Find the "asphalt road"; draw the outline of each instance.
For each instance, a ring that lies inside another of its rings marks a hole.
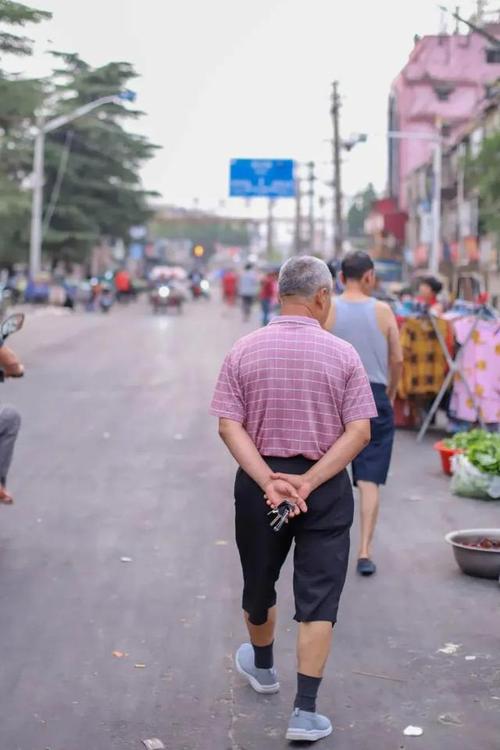
[[[283,691],[278,696],[259,697],[234,673],[232,654],[245,636],[240,619],[240,571],[232,536],[232,462],[220,445],[213,420],[206,415],[210,393],[223,354],[243,329],[237,314],[225,317],[217,303],[192,305],[183,316],[153,317],[142,304],[105,315],[33,315],[13,342],[26,361],[26,380],[2,385],[2,400],[18,405],[24,420],[10,482],[17,505],[0,510],[0,750],[140,750],[142,739],[159,737],[169,750],[270,750],[287,747],[283,735],[294,691],[294,627],[289,567],[280,581],[281,618],[275,653]],[[378,576],[361,581],[350,571],[319,708],[332,717],[337,731],[320,746],[340,750],[471,750],[497,750],[500,746],[500,592],[496,584],[460,575],[442,536],[450,529],[500,524],[499,504],[452,498],[429,442],[417,447],[414,434],[399,434],[391,478],[385,493],[377,541]],[[403,729],[410,723],[424,728],[422,738],[404,738]],[[439,651],[447,642],[460,645],[453,656]]]

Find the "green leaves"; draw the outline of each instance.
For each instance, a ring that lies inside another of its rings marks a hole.
[[[350,236],[360,236],[364,235],[364,223],[371,209],[373,203],[377,197],[373,184],[369,183],[366,189],[356,195],[353,202],[348,211],[347,220],[349,232]]]
[[[470,161],[468,165],[468,182],[477,189],[480,196],[480,213],[486,229],[500,235],[500,131],[485,139],[482,143],[481,150],[476,158]]]
[[[6,0],[0,0],[0,25],[5,25],[17,27],[22,27],[29,23],[37,23],[51,18],[51,13],[31,8],[23,4]],[[20,55],[27,55],[31,54],[32,44],[31,40],[25,37],[11,33],[0,28],[0,53]]]
[[[85,262],[93,245],[103,236],[127,241],[130,225],[145,223],[149,215],[147,201],[150,194],[142,188],[140,173],[142,165],[154,155],[157,147],[143,136],[126,131],[122,123],[140,118],[141,113],[121,104],[109,104],[49,134],[45,139],[44,213],[51,220],[45,228],[43,251],[45,259],[53,261],[64,259]],[[56,69],[49,81],[25,80],[0,73],[0,260],[27,259],[31,193],[29,188],[33,154],[33,128],[36,112],[42,111],[47,120],[72,111],[82,105],[126,90],[137,75],[130,62],[114,61],[94,68],[76,53],[53,52]],[[29,40],[14,33],[18,28],[50,18],[50,14],[7,0],[0,0],[0,53],[30,54],[31,46]]]
[[[447,447],[463,450],[472,465],[481,471],[486,473],[500,476],[500,433],[491,433],[480,429],[476,429],[469,432],[457,433],[454,437],[444,441]]]

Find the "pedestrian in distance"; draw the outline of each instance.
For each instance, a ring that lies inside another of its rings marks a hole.
[[[352,462],[353,480],[360,493],[360,540],[357,569],[359,575],[370,576],[376,572],[376,566],[372,559],[372,543],[379,511],[379,487],[385,484],[389,471],[394,435],[393,404],[402,370],[403,358],[396,319],[389,304],[370,297],[376,285],[374,263],[365,251],[350,252],[343,260],[341,268],[341,280],[344,285],[344,291],[342,295],[334,299],[328,327],[334,335],[352,344],[361,358],[369,379],[378,413],[371,421],[371,442]]]
[[[236,300],[238,285],[238,279],[237,275],[233,269],[230,269],[225,271],[222,277],[222,281],[223,301],[229,306],[233,306]]]
[[[217,382],[211,410],[219,419],[219,434],[239,465],[235,486],[236,541],[240,556],[244,580],[242,604],[250,641],[240,646],[234,659],[238,671],[258,693],[267,694],[280,690],[273,658],[276,616],[276,582],[293,541],[295,542],[294,567],[295,618],[298,622],[298,644],[297,691],[286,737],[290,740],[316,741],[332,733],[331,720],[316,712],[316,699],[328,655],[348,562],[350,529],[353,515],[353,495],[346,467],[370,440],[370,418],[377,414],[370,386],[360,359],[353,347],[323,329],[331,309],[332,276],[324,261],[306,256],[289,259],[282,267],[279,278],[281,315],[259,330],[239,340],[226,357]]]
[[[419,279],[417,296],[416,299],[418,303],[426,309],[435,314],[442,314],[443,310],[443,305],[437,296],[443,291],[443,285],[436,277],[429,275]]]
[[[259,275],[251,263],[247,263],[239,281],[239,293],[242,304],[243,320],[247,322],[250,318],[251,312],[259,291],[260,282]]]
[[[275,271],[266,273],[261,283],[260,295],[260,299],[262,315],[262,325],[265,326],[269,323],[272,310],[276,303],[278,294],[277,274]]]

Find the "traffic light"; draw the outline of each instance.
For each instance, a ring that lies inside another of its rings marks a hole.
[[[205,253],[205,248],[201,245],[199,244],[194,247],[193,252],[194,256],[198,258],[202,258]]]

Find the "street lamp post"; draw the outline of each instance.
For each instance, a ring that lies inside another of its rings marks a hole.
[[[41,116],[37,121],[34,148],[31,227],[30,240],[30,273],[32,278],[41,271],[42,238],[43,203],[45,135],[63,126],[103,105],[120,102],[125,99],[132,100],[132,92],[123,92],[125,94],[106,96],[84,105],[76,109],[71,113],[57,117],[49,121],[45,121]]]

